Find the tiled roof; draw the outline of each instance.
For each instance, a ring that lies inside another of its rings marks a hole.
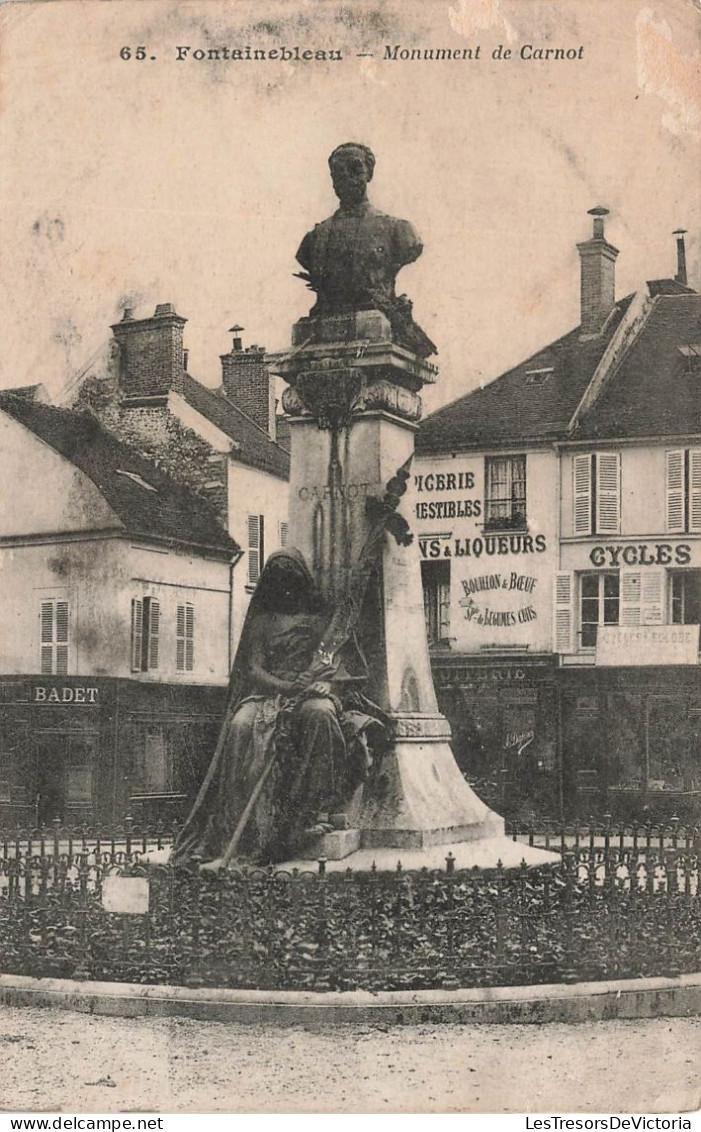
[[[652,306],[649,316],[624,349],[623,356],[579,420],[574,435],[567,429],[604,353],[635,296],[631,295],[618,302],[602,336],[583,340],[578,327],[484,387],[471,392],[427,417],[421,424],[417,438],[417,453],[453,452],[465,448],[544,442],[555,440],[689,434],[701,432],[701,383],[697,359],[687,347],[701,342],[701,296],[671,280],[650,284]]]
[[[289,454],[281,445],[271,441],[267,433],[231,401],[223,395],[203,385],[186,372],[182,377],[182,395],[189,405],[212,423],[236,443],[232,456],[243,463],[284,479],[289,479],[290,461]]]
[[[582,416],[577,438],[599,438],[687,435],[701,433],[701,372],[698,359],[687,348],[701,343],[701,294],[688,293],[659,294],[641,332],[633,341],[619,366],[589,411]]]
[[[212,508],[186,487],[176,483],[162,470],[104,429],[91,414],[44,404],[17,395],[15,391],[1,391],[0,409],[19,422],[82,471],[94,483],[127,530],[133,534],[212,548],[232,556],[240,549],[220,525]]]

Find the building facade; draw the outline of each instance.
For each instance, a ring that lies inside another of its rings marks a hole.
[[[701,620],[701,299],[687,284],[682,246],[675,279],[651,281],[640,293],[615,301],[613,269],[618,252],[603,235],[605,210],[595,208],[593,238],[578,245],[581,262],[581,322],[577,328],[498,379],[426,418],[419,430],[412,500],[422,555],[427,626],[441,705],[454,728],[456,754],[464,771],[493,803],[515,812],[698,812],[701,782],[701,670],[699,666],[699,624]]]
[[[61,820],[121,819],[128,811],[166,817],[182,809],[200,779],[217,732],[231,661],[230,625],[233,568],[241,553],[208,504],[105,430],[90,415],[41,403],[29,392],[0,394],[0,448],[4,483],[13,485],[0,499],[0,571],[4,585],[0,619],[0,820],[28,824]]]
[[[238,640],[250,597],[266,556],[285,544],[287,531],[289,459],[286,424],[277,414],[273,380],[269,374],[265,350],[255,345],[244,348],[240,328],[235,326],[231,352],[221,356],[222,382],[217,390],[205,386],[188,372],[188,352],[184,346],[185,319],[169,303],[158,304],[152,317],[136,319],[129,308],[114,326],[110,361],[104,369],[86,376],[68,398],[71,406],[92,413],[106,428],[167,470],[174,479],[188,486],[212,506],[233,539],[242,547],[245,559],[235,574],[230,627],[233,642]]]

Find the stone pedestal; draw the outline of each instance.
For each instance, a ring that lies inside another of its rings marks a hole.
[[[302,319],[292,334],[295,347],[276,369],[291,384],[283,399],[291,430],[290,542],[303,552],[331,606],[345,588],[371,529],[372,501],[383,498],[388,482],[413,455],[416,425],[421,409],[418,391],[424,382],[435,380],[437,369],[391,341],[388,322],[378,310],[329,319]],[[438,709],[429,662],[418,544],[400,545],[387,532],[360,626],[371,674],[365,693],[391,716],[392,742],[365,784],[358,823],[362,848],[422,849],[503,835],[504,821],[479,800],[460,773],[450,747],[450,726]],[[412,518],[402,500],[398,507],[411,528]]]

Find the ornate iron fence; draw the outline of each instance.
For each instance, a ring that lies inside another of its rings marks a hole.
[[[612,827],[608,824],[513,832],[512,837],[562,850],[561,862],[539,868],[459,870],[450,854],[443,870],[378,872],[328,871],[322,860],[312,872],[254,868],[218,874],[142,864],[143,853],[166,847],[173,832],[162,827],[137,829],[129,819],[107,835],[85,829],[21,830],[0,838],[0,969],[4,972],[124,981],[236,987],[331,989],[404,989],[553,982],[682,973],[700,968],[701,904],[699,893],[699,833],[674,822],[665,827]],[[101,902],[106,876],[149,877],[148,911],[133,916],[105,911]]]

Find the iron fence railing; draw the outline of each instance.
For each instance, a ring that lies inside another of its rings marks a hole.
[[[699,830],[679,825],[612,828],[610,821],[572,827],[510,830],[511,838],[561,851],[559,862],[537,868],[460,870],[449,852],[443,870],[329,871],[322,860],[310,871],[250,867],[218,874],[145,864],[144,854],[167,847],[175,831],[161,826],[139,828],[128,818],[114,830],[67,829],[56,823],[51,830],[18,830],[0,837],[0,970],[5,972],[139,982],[269,988],[378,989],[501,985],[675,974],[700,968]],[[102,903],[106,877],[147,878],[147,910],[132,915],[106,911]]]

